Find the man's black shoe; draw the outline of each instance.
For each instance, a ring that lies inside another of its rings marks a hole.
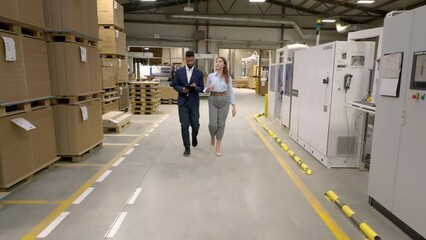
[[[192,140],[192,146],[195,147],[198,145],[197,137],[193,137]]]
[[[185,150],[183,154],[184,157],[189,157],[190,155],[190,148],[185,148]]]

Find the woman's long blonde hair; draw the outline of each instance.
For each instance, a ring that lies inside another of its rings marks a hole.
[[[226,84],[230,83],[229,82],[229,74],[227,60],[223,57],[218,57],[219,60],[219,58],[224,62],[223,75],[225,79]]]

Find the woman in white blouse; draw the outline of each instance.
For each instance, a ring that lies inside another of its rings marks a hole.
[[[224,57],[218,57],[216,60],[216,71],[208,75],[208,78],[206,86],[205,92],[210,92],[210,95],[208,99],[209,107],[209,129],[211,137],[211,148],[215,148],[216,155],[220,157],[222,155],[221,148],[221,143],[224,133],[226,120],[229,112],[229,106],[232,105],[232,116],[234,117],[236,114],[235,98],[232,86],[232,80],[228,73],[227,62]]]

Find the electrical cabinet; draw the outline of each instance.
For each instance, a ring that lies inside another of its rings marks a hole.
[[[371,42],[337,41],[297,51],[294,54],[293,81],[291,105],[290,136],[323,164],[328,168],[335,167],[360,167],[361,132],[364,124],[364,114],[352,109],[344,107],[347,102],[362,100],[367,93],[371,73],[373,66],[374,48],[375,44]]]
[[[389,96],[380,93],[376,100],[376,112],[374,134],[372,148],[368,192],[371,204],[397,224],[414,239],[426,239],[426,209],[425,205],[426,199],[426,176],[423,171],[426,167],[426,150],[423,139],[426,134],[426,129],[424,124],[426,103],[425,97],[426,91],[426,33],[423,26],[426,21],[426,6],[405,12],[397,15],[385,18],[384,25],[382,53],[380,67],[381,69],[389,67],[383,61],[384,57],[391,54],[399,54],[400,58],[400,69],[393,69],[400,72],[399,83],[397,87],[395,96]],[[379,93],[390,81],[384,77],[381,70],[381,77],[379,83]]]

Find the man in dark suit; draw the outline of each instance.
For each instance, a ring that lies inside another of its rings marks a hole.
[[[185,150],[183,154],[186,158],[190,156],[190,149],[189,126],[192,128],[192,146],[196,147],[198,143],[197,138],[200,124],[199,123],[199,106],[200,104],[199,93],[203,91],[204,87],[203,73],[194,67],[195,60],[193,51],[187,51],[185,54],[186,66],[180,68],[176,71],[176,75],[173,81],[173,87],[178,93],[178,102],[179,118],[181,125],[181,132],[183,143]]]

